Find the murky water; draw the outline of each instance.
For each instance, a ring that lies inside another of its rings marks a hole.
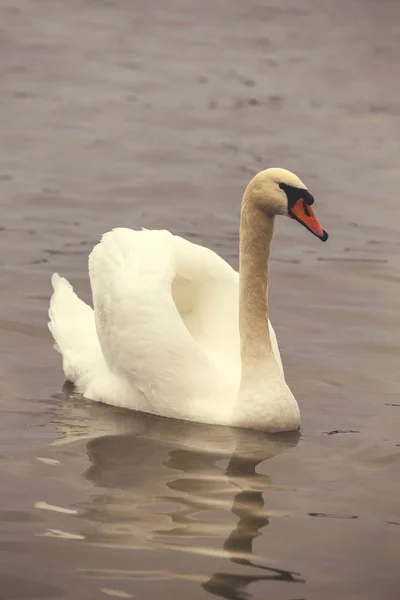
[[[400,593],[400,375],[399,262],[400,3],[388,0],[221,1],[35,0],[0,0],[0,215],[0,327],[0,436],[0,598],[127,598],[206,599],[211,595],[238,600],[395,599]],[[300,174],[316,196],[316,212],[331,238],[325,246],[291,221],[279,219],[274,243],[271,291],[272,317],[281,345],[288,380],[302,408],[302,435],[271,437],[255,433],[176,422],[120,411],[70,398],[45,324],[52,272],[56,270],[70,278],[79,292],[88,299],[87,254],[101,233],[117,225],[164,227],[210,246],[237,265],[239,201],[245,184],[258,169],[273,165],[284,166]]]

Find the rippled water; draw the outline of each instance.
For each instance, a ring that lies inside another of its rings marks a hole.
[[[0,408],[0,598],[156,598],[207,598],[211,595],[238,600],[394,599],[400,593],[400,390],[399,251],[400,3],[388,0],[305,1],[181,1],[134,3],[127,0],[1,0],[0,5],[0,215]],[[45,325],[51,273],[56,270],[69,277],[83,296],[88,299],[87,255],[101,233],[115,226],[164,227],[210,246],[237,266],[239,204],[244,185],[257,170],[272,165],[284,166],[297,172],[314,192],[318,217],[331,236],[325,246],[291,221],[279,219],[274,242],[271,290],[272,317],[282,349],[287,378],[302,408],[302,434],[271,438],[259,433],[175,422],[84,402],[63,386],[62,372]]]

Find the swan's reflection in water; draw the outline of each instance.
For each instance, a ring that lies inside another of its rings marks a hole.
[[[202,584],[203,588],[212,594],[234,600],[247,600],[251,597],[246,591],[247,586],[254,582],[275,580],[280,581],[305,583],[298,573],[259,564],[252,560],[254,539],[260,535],[263,528],[269,524],[269,519],[264,508],[264,503],[262,491],[247,489],[245,484],[244,489],[234,495],[232,511],[238,518],[237,525],[224,543],[224,548],[229,554],[230,562],[253,567],[256,571],[249,575],[243,575],[221,572],[216,573],[206,582]],[[236,482],[238,476],[244,484],[247,478],[257,479],[256,466],[263,461],[258,459],[246,460],[242,459],[234,453],[225,472],[228,478],[234,477]],[[270,449],[275,443],[269,440]],[[264,460],[271,457],[270,453]],[[295,444],[295,438],[290,441]]]
[[[263,493],[276,489],[269,477],[255,472],[258,465],[297,444],[299,438],[298,434],[268,436],[262,433],[187,423],[138,414],[132,415],[121,411],[115,413],[117,429],[124,433],[99,437],[88,442],[87,449],[92,464],[84,476],[103,490],[85,506],[85,536],[88,542],[120,548],[164,550],[215,558],[216,563],[226,560],[232,565],[232,572],[225,570],[195,578],[207,592],[221,597],[242,600],[252,598],[247,589],[251,583],[262,581],[304,582],[300,574],[269,565],[267,560],[253,553],[253,543],[270,521],[264,504]],[[232,524],[232,512],[236,523]],[[176,564],[180,564],[178,554]]]

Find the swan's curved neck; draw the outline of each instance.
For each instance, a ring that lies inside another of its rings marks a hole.
[[[241,353],[242,367],[259,364],[271,359],[272,349],[269,330],[268,315],[268,283],[270,251],[274,228],[274,216],[266,214],[256,203],[252,201],[250,192],[246,190],[242,203],[240,230],[239,305],[239,327],[241,342]]]

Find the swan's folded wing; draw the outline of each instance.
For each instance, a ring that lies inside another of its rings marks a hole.
[[[173,401],[176,405],[178,415],[183,411],[179,406],[195,393],[198,398],[207,397],[218,378],[218,370],[184,324],[172,296],[172,284],[177,274],[177,262],[173,235],[166,231],[136,231],[120,228],[105,234],[90,256],[89,267],[98,336],[107,364],[113,373],[125,379],[146,398],[148,411],[162,413],[162,405]]]
[[[173,285],[174,299],[180,313],[184,318],[186,326],[213,362],[231,380],[240,377],[240,344],[238,324],[238,286],[239,282],[238,273],[224,260],[217,254],[208,248],[194,244],[178,236],[174,236],[174,251],[177,267],[177,275]]]

